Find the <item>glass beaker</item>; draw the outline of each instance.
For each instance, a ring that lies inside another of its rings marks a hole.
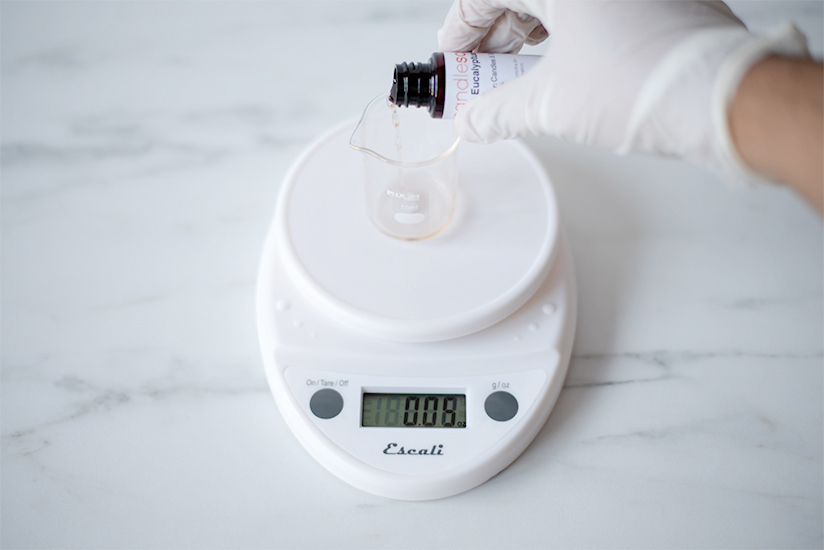
[[[399,108],[389,103],[388,94],[381,94],[368,104],[350,139],[350,147],[364,154],[364,171],[367,212],[374,225],[383,232],[393,237],[410,240],[426,238],[438,232],[448,224],[454,212],[457,190],[457,148],[459,140],[451,120],[432,119],[424,109]]]

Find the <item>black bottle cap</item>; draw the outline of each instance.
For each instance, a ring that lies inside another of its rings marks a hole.
[[[392,86],[389,96],[391,102],[396,105],[407,107],[411,105],[417,107],[428,106],[431,97],[430,82],[433,75],[430,63],[408,63],[404,62],[395,66]]]

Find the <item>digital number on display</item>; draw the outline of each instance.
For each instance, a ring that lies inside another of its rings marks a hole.
[[[362,427],[425,427],[448,428],[466,428],[466,396],[462,394],[403,394],[365,393],[363,397],[362,420]]]

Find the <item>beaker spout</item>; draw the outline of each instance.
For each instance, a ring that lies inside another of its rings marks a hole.
[[[443,160],[456,150],[461,139],[456,135],[452,120],[431,119],[426,113],[416,110],[400,109],[389,100],[388,94],[384,93],[371,100],[364,110],[348,142],[351,148],[375,159],[402,168],[416,168],[428,166]]]

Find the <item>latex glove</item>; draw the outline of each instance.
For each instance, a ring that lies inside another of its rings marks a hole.
[[[474,99],[454,119],[459,136],[469,141],[487,143],[527,135],[554,135],[574,142],[604,146],[620,153],[647,153],[681,157],[705,165],[734,182],[745,183],[764,180],[745,166],[734,148],[727,121],[727,108],[741,79],[751,65],[771,53],[808,56],[805,37],[790,23],[770,37],[753,35],[722,1],[639,1],[455,0],[438,35],[440,51],[487,51],[515,53],[550,36],[548,52],[537,66],[521,77]]]

